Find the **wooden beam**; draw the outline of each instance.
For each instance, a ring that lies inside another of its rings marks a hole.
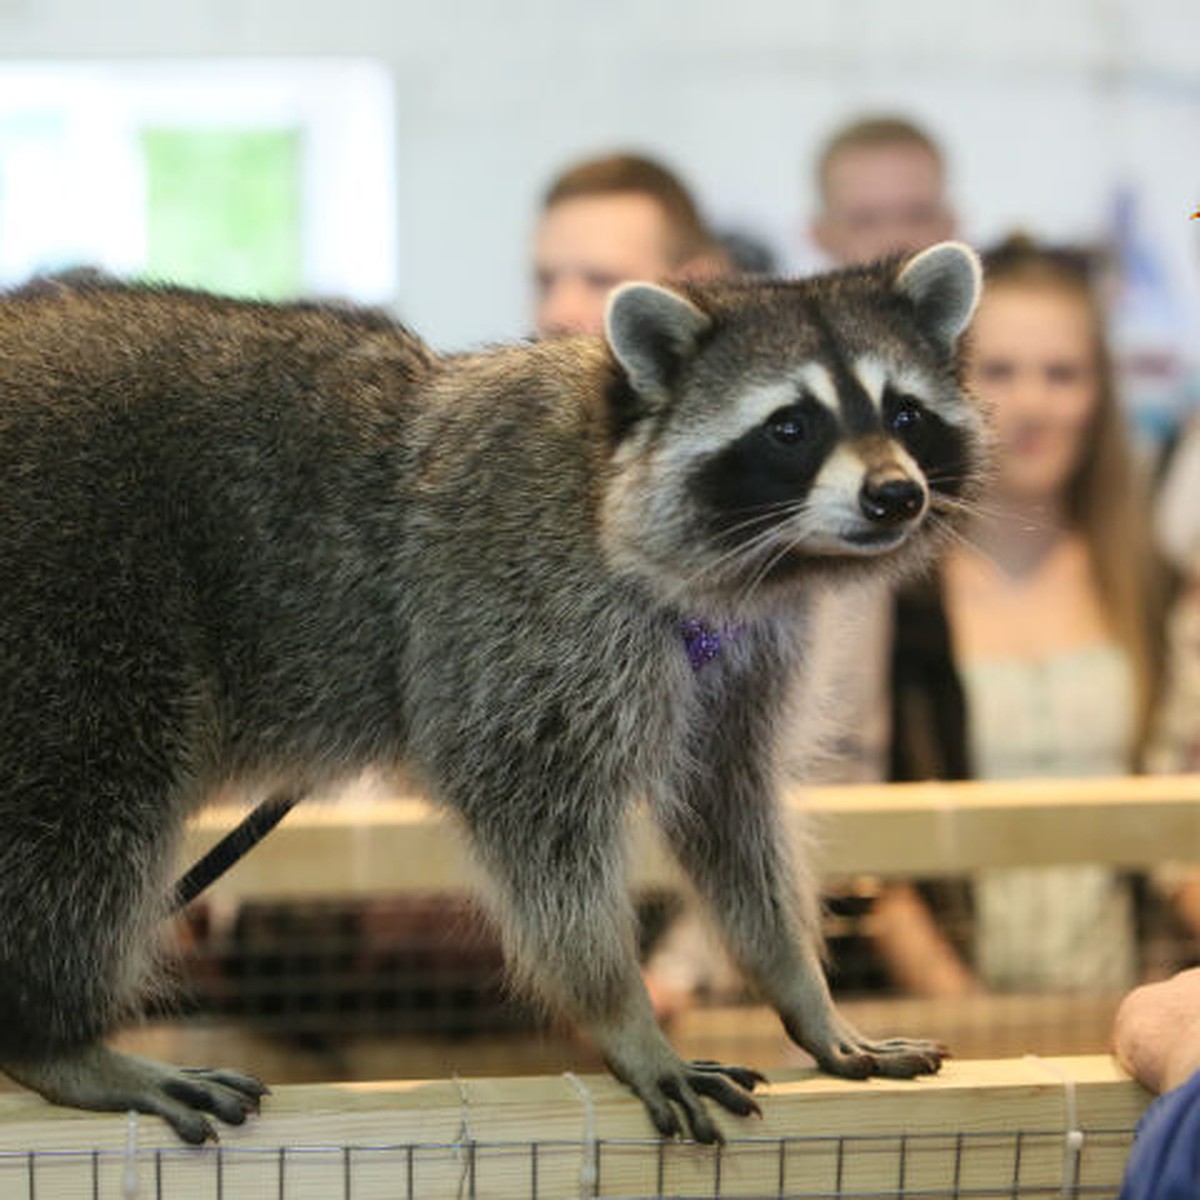
[[[1200,775],[1139,778],[793,788],[786,797],[789,830],[798,843],[811,841],[818,869],[826,879],[873,873],[895,877],[961,874],[992,867],[1098,862],[1125,868],[1149,868],[1170,860],[1200,861]],[[479,878],[455,823],[419,798],[407,796],[376,802],[305,803],[213,889],[212,895],[232,902],[243,898],[471,889]],[[641,813],[633,822],[631,879],[635,886],[675,886],[679,875],[648,820]],[[189,864],[243,816],[243,808],[227,805],[203,811],[189,827],[180,861]]]
[[[719,1118],[728,1142],[721,1150],[654,1139],[640,1104],[609,1076],[521,1078],[282,1087],[269,1099],[261,1116],[240,1129],[222,1130],[221,1149],[182,1149],[158,1119],[136,1119],[136,1152],[129,1154],[130,1126],[125,1117],[53,1108],[28,1095],[0,1095],[0,1196],[49,1198],[120,1194],[121,1174],[131,1163],[142,1195],[178,1200],[219,1195],[270,1195],[292,1200],[338,1197],[533,1197],[658,1195],[765,1196],[1057,1194],[1065,1179],[1084,1194],[1115,1194],[1133,1127],[1148,1097],[1106,1057],[949,1062],[939,1076],[913,1081],[848,1082],[802,1070],[783,1074],[761,1092],[762,1119]],[[1068,1144],[1068,1090],[1082,1141]]]
[[[806,806],[802,790],[789,794],[789,812],[795,821],[806,807],[811,813],[818,834],[818,860],[827,875],[866,873],[912,875],[954,874],[995,867],[1098,863],[1127,868],[1150,868],[1169,861],[1200,861],[1200,775],[1099,779],[937,783],[813,789]]]

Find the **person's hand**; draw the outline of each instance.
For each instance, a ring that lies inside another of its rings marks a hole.
[[[1180,1085],[1200,1066],[1200,968],[1191,968],[1161,982],[1140,986],[1128,994],[1118,1008],[1113,1029],[1113,1051],[1123,1066],[1141,1083],[1155,1092],[1164,1092]]]

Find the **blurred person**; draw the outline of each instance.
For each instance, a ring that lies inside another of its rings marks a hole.
[[[915,253],[955,234],[958,222],[946,194],[946,172],[942,150],[929,132],[898,114],[882,113],[857,117],[833,130],[825,141],[815,164],[815,180],[820,206],[809,227],[812,237],[834,268],[864,265],[890,255]],[[810,772],[810,778],[829,783],[877,782],[886,777],[889,728],[887,669],[892,632],[891,587],[882,583],[860,601],[853,644],[855,657],[841,674],[845,684],[836,700],[835,733],[827,757]]]
[[[536,329],[539,334],[602,333],[606,299],[613,288],[624,281],[711,276],[728,268],[728,261],[716,237],[709,231],[690,192],[674,174],[653,159],[624,152],[577,161],[555,178],[545,192],[533,242]]]
[[[1164,455],[1161,484],[1156,499],[1153,530],[1161,551],[1177,572],[1178,594],[1173,599],[1168,616],[1167,636],[1169,669],[1148,752],[1148,769],[1155,773],[1200,772],[1200,514],[1200,411],[1193,410],[1180,426]],[[1193,876],[1191,883],[1192,899],[1188,922],[1193,929],[1200,932],[1200,879]],[[1200,218],[1200,209],[1191,218]]]
[[[1148,511],[1113,382],[1102,311],[1082,256],[1013,239],[984,257],[986,285],[971,331],[973,350],[966,381],[991,407],[995,440],[993,473],[965,537],[948,549],[934,578],[904,589],[898,599],[893,668],[893,779],[1118,776],[1139,767],[1157,684],[1157,571],[1148,536]],[[988,871],[975,878],[962,909],[973,915],[970,941],[954,948],[916,887],[887,888],[875,908],[876,939],[896,981],[924,994],[959,995],[980,990],[1122,990],[1133,984],[1139,967],[1130,881],[1102,865]],[[952,909],[942,893],[942,916]]]
[[[897,253],[914,252],[956,235],[957,221],[946,194],[946,172],[942,152],[933,138],[916,124],[891,114],[862,117],[840,128],[828,138],[818,158],[816,183],[820,207],[809,228],[814,242],[834,265],[851,265],[870,262]]]
[[[1163,694],[1154,718],[1146,755],[1146,770],[1156,774],[1200,773],[1200,518],[1200,414],[1193,410],[1165,449],[1160,467],[1161,481],[1155,500],[1154,531],[1157,545],[1173,569],[1175,586],[1166,616]],[[1200,873],[1194,861],[1161,863],[1154,876],[1159,892],[1169,900],[1173,924],[1165,937],[1173,967],[1196,959],[1196,942],[1200,937]]]
[[[702,217],[699,205],[681,180],[657,160],[631,153],[616,153],[574,161],[552,180],[544,193],[532,247],[536,332],[543,336],[602,333],[607,297],[613,288],[627,280],[697,279],[734,271],[732,258]],[[683,1007],[697,990],[724,994],[737,990],[739,976],[710,927],[693,904],[667,914],[664,931],[652,943],[644,978],[660,1017],[667,1018]],[[648,900],[639,907],[646,930],[663,923],[656,904]]]
[[[1191,968],[1171,978],[1134,989],[1121,1002],[1113,1026],[1113,1050],[1118,1060],[1133,1077],[1158,1095],[1139,1122],[1133,1146],[1128,1158],[1120,1200],[1192,1200],[1200,1191],[1200,968]]]
[[[863,266],[889,254],[914,253],[954,234],[958,223],[946,194],[946,174],[942,152],[930,134],[902,116],[883,114],[857,118],[830,133],[815,164],[815,182],[821,205],[811,224],[811,235],[833,267]],[[865,585],[853,599],[845,592],[816,615],[826,633],[818,648],[838,665],[826,675],[842,681],[820,716],[829,733],[819,757],[785,763],[790,774],[812,783],[862,783],[879,781],[886,776],[889,738],[888,664],[892,630],[892,596],[888,584]],[[697,990],[724,997],[737,993],[738,978],[715,948],[705,926],[689,916],[671,929],[651,959],[649,982],[661,1015],[671,1015]],[[841,949],[832,947],[842,975],[847,978],[863,955],[853,940]],[[858,896],[837,894],[829,898],[831,909],[851,914],[861,906]]]

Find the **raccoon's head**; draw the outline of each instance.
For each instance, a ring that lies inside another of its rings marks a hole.
[[[759,606],[788,584],[814,575],[895,569],[924,560],[977,476],[983,429],[979,407],[962,391],[957,343],[977,303],[982,277],[976,253],[960,243],[942,243],[908,259],[796,281],[751,281],[669,288],[636,282],[619,287],[609,300],[605,332],[617,366],[610,398],[617,444],[604,513],[605,548],[617,569],[633,571],[682,608],[727,611]]]

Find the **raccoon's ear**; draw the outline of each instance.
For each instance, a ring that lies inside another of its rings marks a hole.
[[[948,349],[952,349],[972,317],[980,295],[983,277],[980,259],[973,249],[961,242],[947,241],[935,245],[917,254],[903,265],[896,278],[895,289],[912,301],[921,325]]]
[[[605,333],[613,353],[625,371],[634,390],[648,401],[655,402],[666,396],[680,367],[695,351],[699,338],[711,326],[711,318],[678,293],[654,284],[634,282],[621,285],[611,294],[606,307]]]

